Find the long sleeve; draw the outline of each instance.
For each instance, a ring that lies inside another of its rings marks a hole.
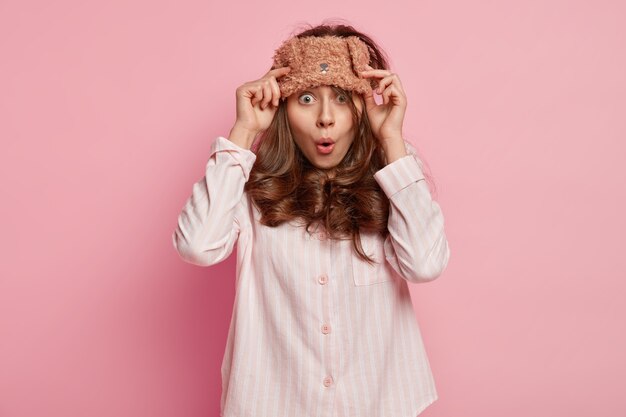
[[[177,226],[172,235],[172,242],[180,257],[187,262],[200,266],[209,266],[220,262],[230,255],[241,230],[249,225],[244,222],[249,222],[246,216],[237,217],[237,209],[242,201],[244,189],[256,157],[252,151],[240,147],[225,137],[219,136],[211,145],[209,158],[205,170],[205,176],[193,185],[192,194],[185,204],[178,218]]]
[[[409,282],[425,282],[434,280],[444,271],[448,263],[450,252],[444,229],[444,217],[439,204],[433,200],[421,168],[422,164],[411,144],[405,141],[405,145],[408,155],[398,159],[387,165],[375,173],[374,177],[390,201],[388,224],[389,234],[384,243],[384,251],[386,259],[396,271]]]

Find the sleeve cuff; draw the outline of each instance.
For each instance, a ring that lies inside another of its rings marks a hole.
[[[375,179],[388,198],[391,198],[394,194],[417,181],[425,179],[424,175],[415,155],[410,153],[405,156],[400,158],[377,171],[374,175]]]
[[[214,153],[226,151],[232,157],[241,165],[247,182],[251,170],[256,159],[256,154],[250,150],[240,147],[230,140],[223,136],[218,136],[212,143],[210,149],[210,155],[213,155]]]

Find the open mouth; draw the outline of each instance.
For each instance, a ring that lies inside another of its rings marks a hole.
[[[323,154],[327,154],[331,152],[332,151],[334,147],[334,143],[328,142],[324,142],[322,143],[317,145],[317,148],[319,152]]]

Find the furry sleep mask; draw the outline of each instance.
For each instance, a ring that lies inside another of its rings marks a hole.
[[[294,92],[323,85],[333,85],[362,94],[372,92],[372,87],[376,88],[377,81],[363,78],[357,72],[366,70],[366,66],[370,60],[370,56],[367,45],[356,36],[342,37],[328,35],[323,37],[309,36],[300,38],[293,37],[286,41],[275,51],[272,69],[289,66],[291,71],[277,80],[281,93],[281,99],[286,98]]]

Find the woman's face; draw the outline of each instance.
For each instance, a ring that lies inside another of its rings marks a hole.
[[[297,145],[311,164],[318,168],[328,170],[330,175],[334,176],[334,167],[340,163],[346,154],[352,143],[355,135],[353,117],[348,97],[335,92],[330,86],[320,86],[315,88],[308,88],[292,94],[287,99],[286,111],[292,134]],[[359,114],[363,106],[357,93],[351,93]],[[332,145],[326,145],[325,142],[332,142]]]

